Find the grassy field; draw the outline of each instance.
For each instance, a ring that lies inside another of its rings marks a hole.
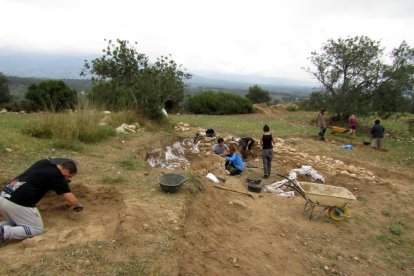
[[[2,131],[0,138],[0,161],[9,167],[8,172],[0,171],[0,179],[4,179],[4,174],[10,175],[19,172],[29,164],[37,160],[51,156],[68,156],[75,152],[82,152],[87,155],[93,147],[95,145],[116,135],[114,129],[123,123],[132,124],[138,122],[143,126],[149,129],[158,129],[160,126],[137,116],[133,113],[123,112],[112,114],[107,126],[99,126],[98,123],[105,115],[101,112],[91,110],[72,113],[49,114],[45,113],[33,114],[22,114],[8,113],[0,115],[0,127]],[[127,136],[119,134],[120,138],[127,139]]]
[[[9,165],[12,171],[18,171],[25,166],[20,163],[30,163],[35,160],[49,156],[65,156],[74,151],[88,151],[88,144],[95,144],[110,137],[116,135],[111,131],[93,131],[96,127],[103,114],[96,112],[88,112],[76,114],[60,114],[56,115],[46,114],[0,114],[0,124],[2,131],[0,138],[0,144],[1,160]],[[274,136],[283,138],[290,137],[304,138],[309,137],[316,137],[318,131],[314,123],[316,112],[288,112],[281,116],[276,114],[271,116],[261,114],[217,116],[203,115],[173,115],[168,118],[172,124],[183,122],[204,128],[212,128],[219,133],[228,133],[237,136],[245,136],[260,137],[263,125],[268,124]],[[380,161],[394,166],[413,167],[414,161],[414,140],[413,129],[409,122],[413,120],[414,116],[400,116],[381,121],[386,130],[385,147],[389,153],[379,156]],[[350,139],[347,134],[338,134],[332,135],[327,132],[327,138],[332,137],[346,144],[355,144],[360,145],[364,141],[370,141],[369,129],[375,117],[358,118],[357,138]],[[159,126],[127,113],[111,114],[112,120],[110,126],[117,127],[124,122],[129,123],[138,121],[149,130],[156,130],[162,127],[171,132],[172,127],[167,125]],[[88,132],[82,136],[82,130]],[[128,166],[127,161],[124,166]]]
[[[313,137],[317,137],[318,130],[315,124],[315,119],[318,113],[298,111],[299,112],[287,112],[282,115],[265,115],[261,114],[245,115],[212,116],[208,115],[176,115],[170,116],[172,123],[186,122],[194,126],[199,126],[205,128],[212,128],[219,133],[230,133],[236,136],[243,136],[260,137],[263,125],[268,124],[274,136],[283,138],[290,137],[306,138]],[[384,145],[388,152],[378,156],[379,161],[392,166],[400,166],[408,168],[414,168],[414,136],[413,129],[409,122],[414,119],[414,115],[399,116],[381,120],[386,130],[386,136],[384,139]],[[358,119],[358,126],[356,138],[351,138],[346,134],[330,134],[328,129],[326,136],[328,139],[333,139],[344,144],[362,145],[364,141],[370,141],[369,130],[376,118],[374,117],[365,117]],[[337,151],[351,158],[357,158],[356,153],[351,151],[345,152],[339,147]],[[331,123],[331,125],[346,127],[343,123]]]

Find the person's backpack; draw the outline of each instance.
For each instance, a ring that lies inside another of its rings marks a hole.
[[[214,129],[207,129],[206,132],[206,136],[209,137],[215,137],[215,133]]]

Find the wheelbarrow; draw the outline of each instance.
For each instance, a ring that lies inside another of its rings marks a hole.
[[[309,213],[309,220],[315,219],[324,212],[328,210],[329,217],[335,221],[341,221],[346,218],[350,217],[349,212],[348,205],[351,201],[356,200],[355,196],[348,190],[346,188],[328,185],[309,182],[295,182],[282,175],[278,174],[280,176],[288,180],[283,186],[289,187],[299,193],[306,201],[304,208],[305,213]],[[314,215],[314,211],[315,207],[321,207],[322,211]]]
[[[331,126],[329,127],[330,131],[331,134],[340,133],[345,133],[349,130],[348,129],[341,127],[335,126]]]

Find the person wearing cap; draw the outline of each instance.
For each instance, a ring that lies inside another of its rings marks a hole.
[[[43,221],[36,205],[48,191],[53,190],[72,206],[72,210],[78,212],[82,210],[83,206],[69,188],[69,179],[77,174],[77,167],[75,161],[68,159],[57,159],[61,162],[55,162],[49,159],[44,159],[36,162],[20,175],[13,179],[7,182],[0,195],[0,212],[6,220],[0,223],[0,243],[8,239],[15,239],[20,240],[39,235],[43,233]]]

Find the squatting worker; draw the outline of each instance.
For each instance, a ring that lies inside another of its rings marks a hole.
[[[23,239],[39,235],[43,232],[43,221],[36,205],[50,189],[54,191],[59,195],[62,195],[65,200],[73,207],[73,211],[80,212],[83,208],[83,206],[71,191],[69,187],[70,178],[76,175],[77,171],[77,166],[73,160],[67,159],[62,162],[57,164],[51,160],[44,159],[36,162],[23,173],[7,183],[0,195],[0,212],[6,220],[0,223],[0,243],[7,239]]]
[[[228,148],[229,147],[225,144],[224,143],[224,139],[222,138],[218,138],[217,143],[212,146],[212,150],[215,154],[224,156]]]

